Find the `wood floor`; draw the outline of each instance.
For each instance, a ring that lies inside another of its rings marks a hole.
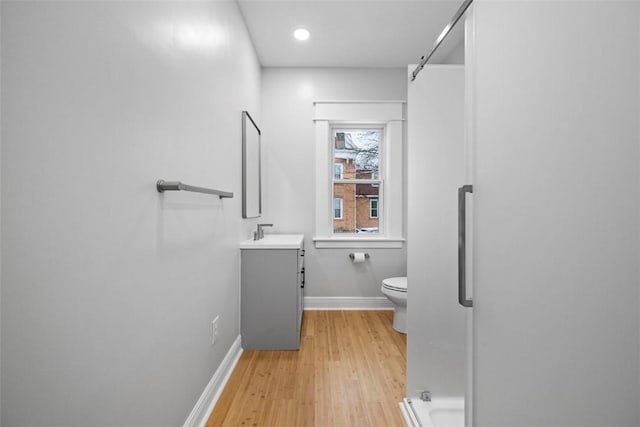
[[[244,351],[206,426],[276,426],[280,427],[317,426],[405,426],[398,404],[405,395],[406,359],[406,335],[395,332],[391,326],[393,313],[389,311],[306,311],[304,314],[301,351]]]

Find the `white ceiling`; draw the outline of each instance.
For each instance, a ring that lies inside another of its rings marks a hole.
[[[240,7],[258,54],[261,64],[268,67],[402,67],[419,62],[421,56],[427,54],[431,49],[435,40],[449,22],[461,4],[461,0],[243,0],[238,0]],[[462,41],[462,33],[460,24],[441,47],[433,62],[440,62]],[[296,41],[292,35],[294,28],[305,27],[311,32],[311,38],[305,42]]]

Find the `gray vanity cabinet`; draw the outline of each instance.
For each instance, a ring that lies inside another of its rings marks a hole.
[[[300,337],[303,309],[304,273],[304,253],[303,244],[298,248],[254,248],[241,250],[241,325],[242,347],[247,350],[298,350],[300,346]]]

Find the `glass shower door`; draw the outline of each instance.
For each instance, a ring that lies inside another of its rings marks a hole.
[[[420,416],[444,417],[444,424],[464,426],[464,403],[467,390],[467,322],[470,309],[458,304],[458,189],[465,184],[464,115],[464,65],[438,65],[426,67],[415,81],[409,83],[408,102],[408,286],[407,397]]]

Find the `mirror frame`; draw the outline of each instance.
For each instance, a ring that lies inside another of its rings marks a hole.
[[[242,214],[243,218],[256,218],[261,216],[262,210],[262,187],[261,164],[261,131],[251,116],[248,111],[242,111],[242,191],[243,195],[242,200]],[[248,180],[249,178],[248,173],[250,169],[257,167],[258,175],[258,211],[257,215],[247,212],[248,204],[248,195],[247,188],[249,184]],[[257,132],[258,151],[257,156],[257,165],[248,165],[248,148],[247,137],[250,132]]]

